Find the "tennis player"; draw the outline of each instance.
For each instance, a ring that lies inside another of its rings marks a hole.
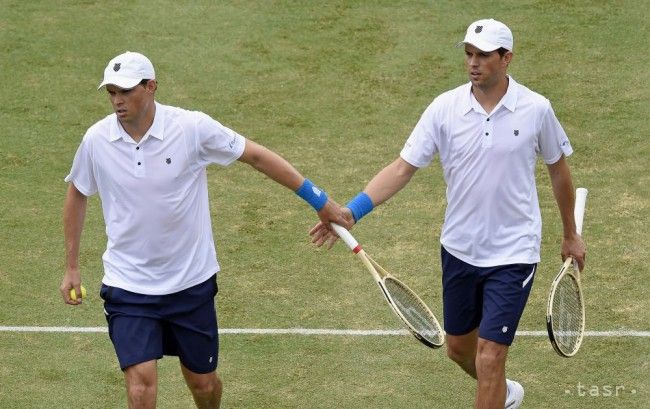
[[[541,219],[535,180],[536,161],[538,156],[546,163],[563,225],[562,258],[573,254],[582,270],[585,257],[585,246],[576,231],[573,214],[575,198],[571,174],[566,159],[572,152],[572,147],[548,100],[515,81],[507,72],[513,57],[513,38],[510,28],[495,19],[483,19],[470,24],[462,43],[469,82],[438,96],[425,111],[406,142],[398,158],[378,173],[358,196],[348,203],[348,227],[405,187],[418,169],[428,166],[437,154],[440,159],[446,184],[447,207],[441,235],[441,248],[444,318],[449,357],[478,382],[474,408],[519,408],[523,399],[523,387],[517,382],[505,379],[506,357],[532,286],[537,264],[540,260]],[[327,225],[319,223],[312,230],[312,239],[317,245],[332,244],[335,238]]]
[[[206,114],[160,104],[155,99],[157,84],[154,68],[149,59],[142,54],[127,52],[112,59],[105,68],[103,81],[98,87],[106,89],[114,112],[88,129],[75,155],[71,171],[65,179],[69,183],[64,210],[64,229],[66,248],[66,269],[60,288],[64,302],[77,306],[82,300],[71,300],[69,293],[72,288],[80,295],[81,276],[79,262],[79,249],[88,196],[99,194],[106,226],[107,246],[103,256],[104,272],[101,290],[109,333],[125,378],[129,408],[155,408],[157,393],[157,360],[164,355],[177,355],[180,360],[180,368],[198,408],[219,408],[223,385],[216,372],[218,356],[218,331],[214,299],[218,291],[216,277],[219,270],[213,239],[208,197],[206,167],[213,163],[226,166],[237,160],[250,165],[270,178],[294,191],[314,208],[323,222],[343,222],[339,206],[279,155],[227,128]]]

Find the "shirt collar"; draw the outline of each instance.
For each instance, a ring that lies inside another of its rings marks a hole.
[[[147,133],[153,137],[160,140],[164,140],[164,125],[165,115],[164,111],[163,106],[156,102],[155,101],[156,110],[153,123],[151,127]]]
[[[154,101],[156,109],[152,125],[143,138],[143,140],[150,136],[160,140],[164,140],[164,122],[165,116],[163,106]],[[116,114],[112,114],[108,139],[112,142],[122,139],[126,142],[131,142],[133,141],[120,124],[117,118]]]
[[[512,112],[514,112],[516,107],[517,99],[517,83],[512,77],[508,75],[509,82],[507,91],[500,101],[502,105]]]
[[[506,93],[499,102],[495,108],[495,110],[501,105],[502,105],[513,113],[515,111],[517,100],[517,82],[508,74],[508,87]],[[463,93],[465,97],[461,104],[463,116],[474,109],[474,104],[477,104],[476,100],[471,93],[471,82],[468,82],[464,87]]]
[[[469,82],[463,86],[463,90],[462,95],[464,95],[461,105],[463,115],[465,115],[470,112],[473,108],[472,103],[471,86],[472,86],[471,82]]]

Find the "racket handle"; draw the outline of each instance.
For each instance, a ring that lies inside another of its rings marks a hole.
[[[346,244],[350,249],[354,251],[359,245],[356,239],[352,236],[348,230],[341,226],[335,223],[331,223],[331,225],[334,229],[337,234]]]
[[[574,215],[576,226],[576,230],[579,235],[583,234],[582,233],[583,222],[586,204],[586,200],[588,192],[587,188],[576,188],[575,200]]]

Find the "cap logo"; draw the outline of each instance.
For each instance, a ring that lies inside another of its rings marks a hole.
[[[483,27],[484,26],[478,25],[475,28],[475,33],[480,33],[482,31]]]
[[[113,69],[115,72],[119,71],[121,67],[121,63],[115,63],[113,67]]]
[[[514,130],[514,135],[517,136],[519,135],[519,130],[517,129]]]

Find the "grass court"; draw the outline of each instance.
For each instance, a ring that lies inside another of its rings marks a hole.
[[[80,255],[82,279],[90,294],[82,307],[65,306],[57,290],[64,271],[62,212],[66,175],[85,129],[112,111],[106,93],[95,90],[108,60],[126,50],[143,52],[155,63],[159,84],[157,98],[161,103],[204,111],[230,128],[280,153],[342,204],[355,195],[379,169],[394,159],[426,106],[439,94],[466,81],[462,50],[454,47],[471,21],[490,16],[505,22],[514,31],[515,56],[509,73],[519,82],[549,98],[576,151],[569,161],[576,186],[589,187],[584,236],[589,249],[584,279],[588,331],[639,331],[646,336],[589,336],[575,358],[557,357],[545,336],[518,336],[510,352],[508,376],[523,383],[526,393],[524,408],[646,408],[650,406],[650,297],[649,284],[650,150],[647,3],[640,1],[566,1],[536,0],[470,3],[455,1],[33,1],[1,0],[0,5],[0,215],[0,327],[104,327],[99,289],[105,237],[99,199],[90,199]],[[208,170],[215,240],[221,266],[218,302],[221,329],[400,329],[369,275],[341,242],[329,252],[311,246],[307,232],[317,219],[312,210],[292,193],[239,162],[227,168],[212,167]],[[439,350],[426,349],[409,336],[359,336],[228,333],[222,335],[219,370],[225,385],[222,408],[470,408],[475,384]],[[107,334],[99,332],[29,332],[0,330],[0,408],[125,408],[123,380]],[[415,289],[439,316],[441,312],[439,237],[445,202],[439,161],[418,172],[407,188],[356,226],[353,233],[376,260]],[[561,225],[545,167],[540,160],[537,177],[543,220],[542,260],[519,330],[543,331],[547,289],[558,268]],[[187,408],[192,404],[174,357],[159,361],[159,408]]]

